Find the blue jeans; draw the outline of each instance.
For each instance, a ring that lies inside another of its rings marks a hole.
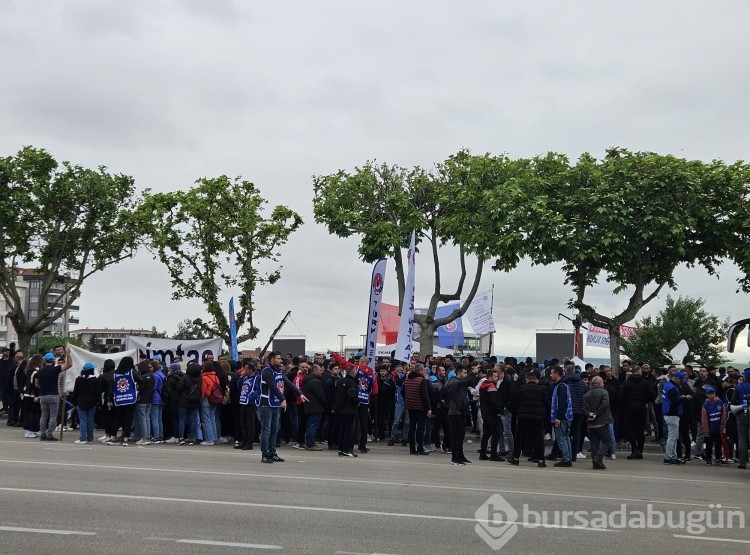
[[[398,431],[398,425],[402,417],[404,418],[404,424],[402,434],[402,440],[404,441],[407,439],[409,430],[409,424],[410,424],[408,411],[405,410],[405,406],[396,402],[393,424],[392,426],[390,439],[394,442]]]
[[[512,426],[512,414],[506,409],[505,413],[501,415],[502,431],[502,435],[505,441],[505,447],[508,453],[513,454],[514,442]]]
[[[308,414],[307,419],[306,440],[305,442],[307,447],[315,447],[315,440],[317,432],[321,420],[322,414]]]
[[[79,440],[91,442],[93,441],[94,425],[94,419],[96,412],[96,406],[89,409],[85,409],[77,408],[80,424],[80,433]]]
[[[178,430],[173,435],[183,440],[184,436],[184,431],[187,423],[189,427],[189,434],[187,437],[192,440],[197,439],[198,433],[198,408],[191,408],[179,406],[179,419]]]
[[[561,420],[559,427],[554,427],[555,441],[561,452],[561,458],[562,462],[571,462],[572,458],[571,449],[571,443],[570,430],[571,422],[566,420]]]
[[[150,420],[151,404],[137,404],[136,407],[135,428],[134,441],[138,441],[140,439],[150,439]]]
[[[163,434],[164,434],[163,429],[162,413],[164,408],[164,404],[152,404],[151,407],[150,420],[151,418],[151,425],[152,437],[159,440],[164,439]]]
[[[261,429],[260,444],[262,456],[266,458],[273,458],[276,454],[276,442],[278,431],[281,407],[271,407],[267,405],[261,405],[258,409],[261,421]]]
[[[614,422],[608,425],[609,444],[609,448],[606,452],[610,455],[615,454],[617,445],[615,434],[615,427]]]
[[[677,458],[676,446],[679,434],[679,416],[665,416],[664,419],[668,432],[668,436],[666,446],[666,453],[665,458],[668,459],[673,460]]]
[[[207,397],[204,397],[201,401],[201,417],[203,437],[204,442],[214,442],[216,439],[216,424],[215,420],[216,416],[216,406],[210,404]]]

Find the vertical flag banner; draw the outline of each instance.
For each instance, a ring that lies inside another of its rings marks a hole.
[[[491,293],[488,291],[476,295],[469,307],[467,315],[470,321],[473,330],[475,334],[481,337],[496,332],[492,311]]]
[[[233,296],[229,302],[229,323],[230,345],[231,356],[233,360],[238,360],[238,352],[237,337],[236,322]]]
[[[461,317],[451,322],[439,327],[437,331],[438,333],[439,347],[453,348],[458,345],[463,345],[465,340],[462,321]],[[449,316],[455,310],[460,310],[460,303],[455,303],[436,307],[435,318],[441,318]]]
[[[396,343],[398,334],[399,320],[398,306],[385,303],[381,304],[377,342],[386,345],[391,345]]]
[[[387,258],[381,258],[375,263],[371,279],[367,331],[366,339],[365,356],[369,359],[371,366],[374,366],[373,362],[375,358],[378,333],[378,326],[381,314],[382,295],[384,284],[384,280]]]
[[[416,256],[415,243],[415,232],[413,231],[411,236],[409,249],[407,254],[408,266],[408,270],[401,313],[395,358],[400,361],[407,362],[411,360],[413,344],[412,336],[414,325],[415,295],[415,260]]]

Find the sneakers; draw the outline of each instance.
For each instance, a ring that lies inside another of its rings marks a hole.
[[[339,454],[339,456],[345,456],[354,458],[358,457],[356,456],[358,455],[351,452],[347,452],[341,451],[337,454]]]
[[[595,470],[606,470],[606,466],[600,460],[594,459],[592,461],[592,468]]]
[[[46,439],[46,441],[58,441],[58,438],[57,438],[53,436],[47,436]]]
[[[559,468],[569,468],[573,466],[571,461],[558,461],[560,462],[556,462],[553,466]]]
[[[578,459],[584,459],[588,458],[584,454],[579,452],[576,456],[575,458]]]
[[[102,442],[106,442],[109,438],[109,436],[105,435],[104,435],[100,437],[96,440]]]
[[[274,462],[285,462],[285,460],[277,455],[275,455],[270,459]]]
[[[394,442],[393,440],[389,440],[387,443],[387,446],[394,446]]]
[[[451,465],[456,466],[466,466],[466,465],[463,461],[451,460]]]
[[[442,453],[446,454],[450,453],[450,449],[445,446],[444,445],[441,449]]]
[[[215,444],[215,442],[213,441],[205,441],[200,444],[202,446],[214,446]]]
[[[540,460],[540,461],[537,462],[539,468],[546,468],[547,466],[545,462]]]
[[[183,438],[180,438],[177,443],[179,446],[183,446],[187,444],[187,440]],[[172,439],[174,439],[173,437]]]
[[[311,451],[322,451],[322,448],[316,445],[312,446],[308,446],[306,449],[306,450]]]
[[[74,443],[77,444],[81,445],[89,443],[87,441],[78,439],[79,440],[75,440]]]
[[[612,453],[614,454],[609,455],[605,455],[606,458],[610,460],[616,460],[616,454]]]
[[[262,457],[261,461],[262,463],[271,464],[274,462],[272,459],[266,457]]]
[[[517,459],[511,456],[507,458],[507,463],[513,465],[518,466],[520,463],[521,462]]]
[[[300,450],[304,450],[305,448],[306,447],[301,445],[297,442],[293,442],[291,445],[295,448]]]
[[[151,441],[147,440],[144,438],[143,438],[134,443],[139,446],[151,445]]]
[[[179,442],[179,441],[176,437],[172,437],[164,441],[164,443],[169,444],[178,444]]]
[[[39,434],[36,432],[26,431],[24,437],[26,438],[33,439],[39,437]]]
[[[357,450],[361,453],[368,453],[370,450],[371,449],[364,447],[362,447]]]
[[[643,455],[639,452],[635,451],[637,452],[630,453],[632,454],[626,457],[629,460],[643,459]]]

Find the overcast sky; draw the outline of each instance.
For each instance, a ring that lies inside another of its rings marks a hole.
[[[553,150],[576,157],[586,150],[598,155],[614,145],[707,160],[749,157],[748,72],[750,4],[742,0],[714,3],[690,1],[568,2],[399,2],[63,1],[6,1],[1,2],[0,41],[3,62],[0,92],[0,155],[14,154],[23,144],[44,147],[59,159],[133,175],[138,188],[164,191],[187,188],[200,176],[239,175],[256,183],[271,203],[289,205],[307,221],[282,250],[282,281],[258,291],[256,321],[261,335],[245,346],[263,345],[288,308],[293,314],[282,335],[306,335],[311,351],[337,347],[339,334],[347,334],[346,344],[357,344],[364,333],[371,267],[358,260],[356,239],[340,240],[313,223],[311,176],[355,167],[371,159],[400,164],[429,166],[464,147],[473,151],[528,156]],[[89,280],[80,300],[81,327],[155,327],[173,333],[179,320],[202,315],[200,302],[172,301],[167,272],[145,252]],[[496,353],[534,356],[536,328],[570,327],[556,318],[572,295],[556,269],[522,266],[509,274],[485,273],[481,288],[495,287]],[[705,297],[709,311],[732,321],[750,316],[748,296],[735,294],[736,267],[725,265],[718,280],[699,270],[679,270],[677,294]],[[614,313],[627,303],[600,285],[589,299],[604,313]],[[426,305],[431,286],[428,259],[423,255],[417,262],[417,305]],[[398,302],[392,263],[385,284],[385,302]],[[747,361],[750,355],[743,333],[735,360]],[[665,292],[641,313],[645,315],[664,308]],[[451,263],[446,261],[444,282],[452,286]],[[607,356],[607,350],[590,349],[587,356]]]

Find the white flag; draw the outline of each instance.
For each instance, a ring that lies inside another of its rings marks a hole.
[[[470,321],[471,326],[475,334],[481,337],[495,332],[496,331],[492,313],[491,292],[487,291],[476,295],[469,307],[467,315]]]
[[[409,362],[412,356],[414,320],[415,300],[415,260],[416,256],[415,243],[415,232],[413,231],[411,236],[410,245],[407,255],[408,265],[408,270],[401,313],[400,320],[395,359],[405,362]]]

